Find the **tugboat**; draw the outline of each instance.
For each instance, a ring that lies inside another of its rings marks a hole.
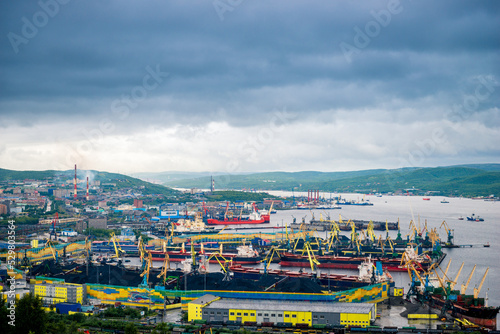
[[[476,216],[474,213],[469,217],[467,217],[467,220],[470,221],[484,221],[484,219],[479,217],[480,216]]]

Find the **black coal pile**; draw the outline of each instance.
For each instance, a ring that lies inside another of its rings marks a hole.
[[[255,281],[243,279],[227,279],[223,273],[213,273],[201,274],[191,273],[185,276],[179,269],[175,271],[169,271],[167,275],[169,284],[165,285],[167,289],[184,290],[216,290],[239,291],[263,291],[313,293],[321,293],[321,287],[315,282],[306,278],[291,278],[283,279],[283,277],[267,275],[262,276],[259,281]],[[110,265],[106,264],[102,265],[89,265],[87,274],[87,266],[84,264],[72,264],[62,265],[51,260],[47,260],[33,267],[30,273],[33,276],[45,276],[63,279],[68,283],[86,284],[85,283],[136,287],[143,282],[143,277],[140,276],[141,272],[127,269],[122,266]],[[160,273],[156,270],[149,273],[149,286],[163,285],[162,279],[156,276]],[[184,282],[186,276],[187,278],[187,284]]]
[[[206,274],[189,274],[187,277],[187,285],[184,280],[184,276],[166,286],[167,289],[208,290],[246,291],[264,291],[287,292],[310,293],[321,293],[321,286],[309,279],[305,278],[290,278],[283,280],[283,277],[271,276],[262,276],[259,281],[255,281],[243,279],[237,279],[225,280],[225,276],[221,273],[208,273]]]
[[[280,292],[287,292],[308,293],[321,293],[322,291],[321,286],[316,283],[310,279],[306,278],[293,278],[276,285],[275,291]]]
[[[85,264],[78,264],[60,265],[51,260],[47,260],[38,265],[33,267],[30,273],[33,276],[45,276],[63,279],[68,283],[86,284],[84,283],[113,285],[122,286],[137,286],[142,283],[143,277],[140,276],[141,272],[127,269],[121,266],[109,265],[89,265],[87,274],[87,269]],[[149,283],[155,285],[161,280],[157,278],[158,272],[150,272],[149,279]]]
[[[55,277],[59,276],[64,275],[65,272],[72,270],[80,266],[79,264],[74,263],[63,265],[52,260],[44,260],[44,261],[36,265],[29,271],[32,276],[48,276]],[[60,278],[62,277],[57,277]]]

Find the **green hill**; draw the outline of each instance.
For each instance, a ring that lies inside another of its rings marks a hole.
[[[281,172],[258,173],[243,175],[224,175],[214,176],[216,189],[290,190],[303,191],[310,189],[317,189],[322,191],[339,192],[358,192],[362,193],[375,192],[393,192],[404,191],[410,188],[414,188],[423,193],[431,191],[443,195],[486,196],[493,194],[497,196],[500,194],[500,164],[486,164],[485,166],[479,165],[471,165],[425,168],[408,168],[388,170],[380,169],[344,172],[333,172],[329,173],[312,171],[291,173]],[[167,182],[168,186],[187,188],[210,188],[210,177],[197,177],[199,178],[183,179]]]
[[[121,174],[97,171],[93,170],[77,170],[77,177],[84,180],[88,175],[93,180],[100,181],[104,186],[110,190],[131,189],[146,195],[151,194],[176,195],[181,192],[165,186],[151,183],[135,178]],[[58,171],[51,170],[41,171],[19,171],[4,169],[0,169],[0,182],[31,180],[47,180],[51,182],[62,182],[73,179],[74,175],[74,170]]]

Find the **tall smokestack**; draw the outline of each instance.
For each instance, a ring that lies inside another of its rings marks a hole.
[[[89,178],[87,175],[87,181],[86,196],[86,200],[89,201]]]
[[[77,197],[77,166],[75,163],[75,167],[74,184],[74,198],[76,201]]]

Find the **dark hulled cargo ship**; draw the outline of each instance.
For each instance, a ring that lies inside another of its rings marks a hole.
[[[369,258],[361,256],[348,256],[326,255],[316,255],[315,258],[319,263],[318,268],[341,269],[358,269],[356,268]],[[280,254],[280,265],[287,267],[310,267],[310,260],[307,254],[299,254],[284,252]],[[391,271],[408,271],[405,267],[401,265],[401,257],[390,257],[376,256],[371,259],[376,262],[381,262],[383,270]],[[435,262],[440,263],[444,258],[446,254],[442,254],[440,258],[434,261],[427,255],[416,255],[414,250],[412,248],[408,248],[406,252],[412,256],[420,265],[418,270],[427,270]]]
[[[262,260],[261,256],[250,246],[244,245],[237,247],[238,253],[199,253],[196,255],[204,255],[209,259],[209,263],[222,263],[229,261],[235,264],[259,264]],[[176,250],[170,251],[149,251],[153,261],[164,261],[167,254],[170,262],[180,262],[192,258],[192,254],[190,251]]]

